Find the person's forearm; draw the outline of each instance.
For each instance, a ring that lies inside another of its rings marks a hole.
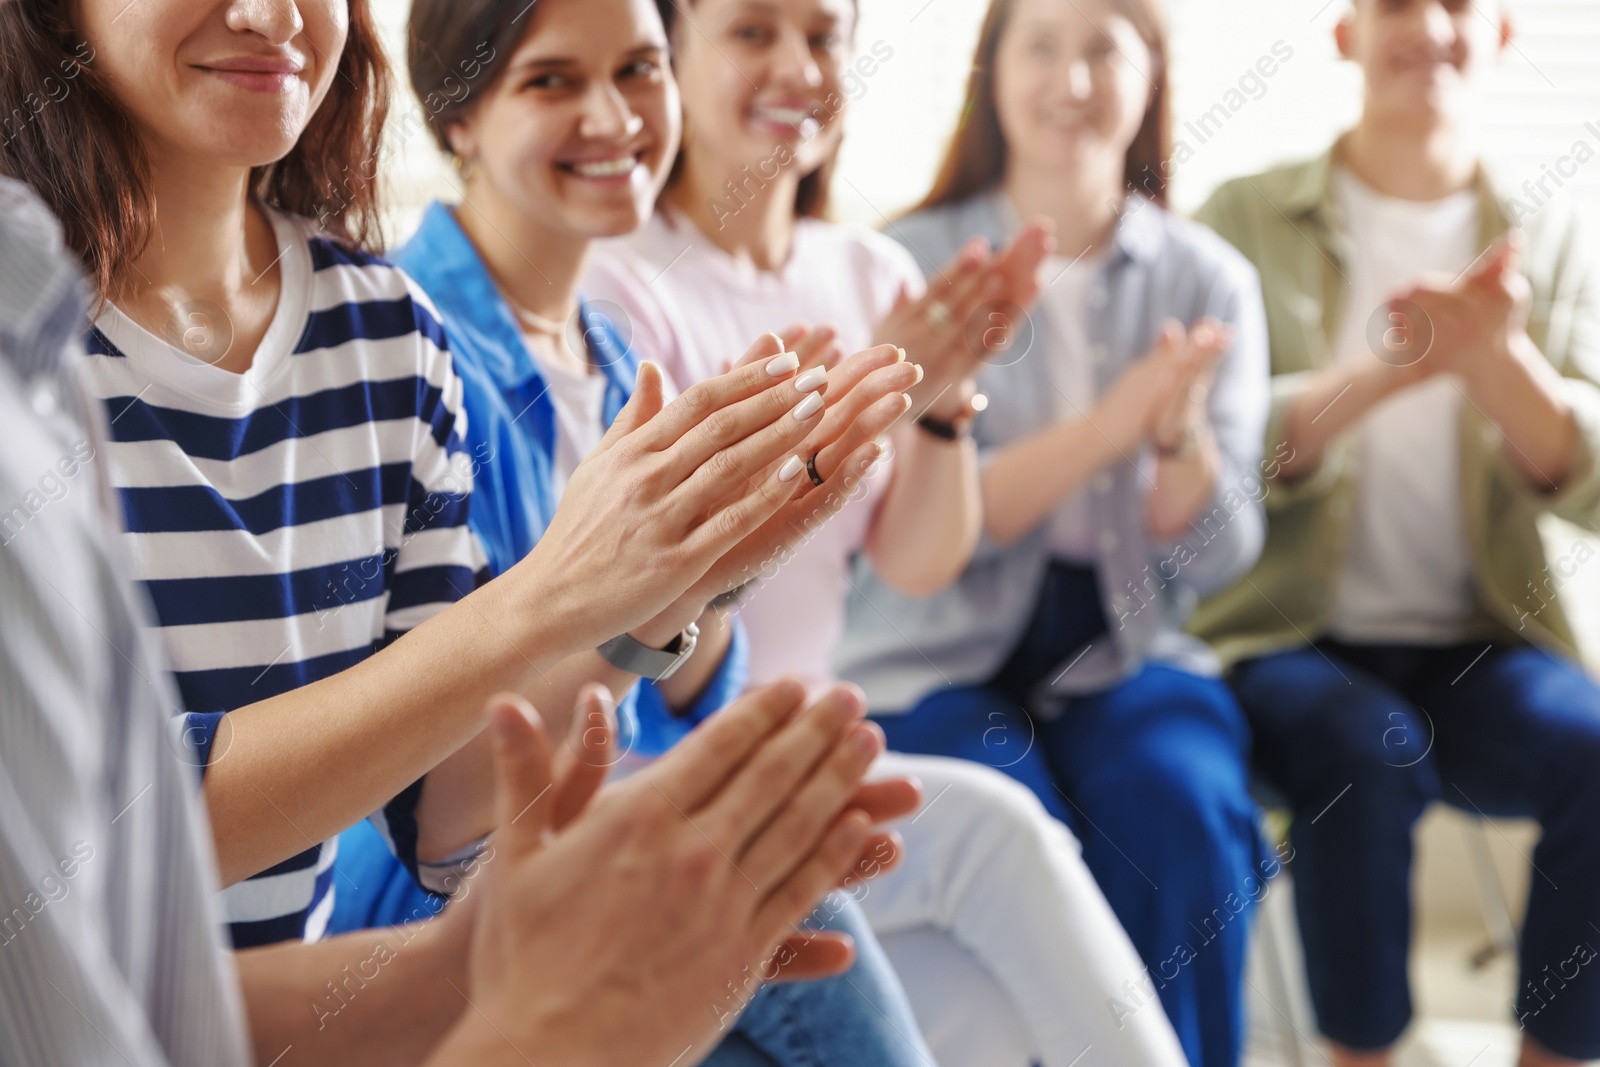
[[[559,1026],[542,1027],[527,1020],[526,1012],[510,1010],[495,1012],[503,1021],[497,1024],[485,1013],[469,1005],[441,1043],[426,1060],[424,1067],[528,1067],[531,1063],[543,1067],[594,1067],[611,1062],[603,1043],[568,1037]],[[700,1057],[685,1057],[667,1067],[691,1067],[700,1061]]]
[[[488,697],[501,690],[526,691],[539,674],[590,643],[580,598],[533,567],[520,565],[356,666],[317,683],[237,710],[223,718],[206,773],[205,792],[223,884],[232,884],[327,839],[375,811],[477,735],[484,725],[483,708]]]
[[[1492,358],[1480,360],[1466,378],[1469,396],[1485,416],[1503,433],[1505,454],[1530,485],[1545,491],[1557,490],[1569,477],[1578,427],[1571,408],[1560,395],[1560,376],[1525,333],[1519,333],[1507,342],[1507,348]]]
[[[1087,481],[1097,471],[1123,457],[1126,450],[1096,427],[1091,417],[1065,419],[998,451],[983,472],[981,485],[984,522],[990,537],[1002,544],[1013,543],[1042,522],[1058,504]]]
[[[388,1066],[420,1063],[469,1008],[461,995],[467,990],[466,963],[469,923],[452,917],[345,935],[313,944],[294,942],[236,953],[256,1062],[281,1067],[322,1064],[355,1067],[366,1064]]]
[[[1288,482],[1312,472],[1320,465],[1329,446],[1338,436],[1361,421],[1378,403],[1422,378],[1413,368],[1396,368],[1374,360],[1358,362],[1339,362],[1315,375],[1304,390],[1292,400],[1284,424],[1284,436],[1292,457],[1281,465],[1280,476]]]
[[[494,815],[492,740],[486,731],[480,733],[427,773],[416,811],[418,829],[417,854],[422,863],[437,862],[486,835],[492,827]],[[639,678],[612,666],[593,650],[572,655],[538,675],[521,691],[540,713],[554,745],[562,745],[573,727],[572,716],[579,692],[585,683],[596,682],[609,690],[618,702]]]
[[[483,731],[428,773],[417,808],[419,860],[434,863],[489,833],[493,820],[492,740]],[[639,676],[617,669],[593,650],[572,655],[534,679],[522,692],[540,712],[554,743],[560,745],[573,729],[572,716],[581,688],[590,681],[604,686],[618,703],[639,680]],[[703,611],[699,623],[701,630],[694,655],[671,677],[660,685],[664,697],[674,709],[691,705],[718,671],[731,642],[732,623],[719,612]],[[647,626],[633,632],[635,637],[648,645],[665,645],[682,627],[669,633]]]
[[[703,610],[698,619],[699,633],[695,653],[671,677],[657,684],[668,705],[676,711],[691,707],[716,675],[729,649],[733,632],[731,619],[728,613],[712,610]]]
[[[1157,459],[1155,486],[1146,500],[1146,525],[1152,539],[1159,543],[1175,541],[1184,536],[1190,523],[1213,497],[1221,462],[1219,447],[1208,423],[1200,430],[1194,447],[1185,455],[1164,456]]]
[[[981,534],[982,502],[979,486],[976,445],[970,440],[944,441],[910,424],[896,430],[896,463],[891,483],[875,519],[868,546],[874,567],[882,580],[909,597],[933,596],[958,578],[970,559]]]

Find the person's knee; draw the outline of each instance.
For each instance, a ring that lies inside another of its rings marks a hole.
[[[1433,756],[1435,729],[1430,714],[1386,694],[1365,694],[1366,699],[1329,700],[1301,722],[1294,768],[1301,787],[1296,793],[1317,800],[1329,790],[1347,790],[1359,800],[1377,808],[1400,806],[1420,808],[1439,794]]]
[[[1142,867],[1151,862],[1194,870],[1233,866],[1233,859],[1251,849],[1256,828],[1256,807],[1248,792],[1243,771],[1189,763],[1165,756],[1123,761],[1077,799],[1085,814],[1085,842],[1098,833]]]
[[[913,729],[929,743],[922,747],[954,755],[993,767],[1004,767],[1025,755],[1034,743],[1033,723],[1021,709],[998,693],[978,687],[943,689],[927,696],[912,711]]]
[[[1036,844],[1051,834],[1071,836],[1069,830],[1048,811],[1032,787],[1002,771],[970,761],[927,757],[927,764],[916,769],[924,780],[924,789],[936,795],[941,818],[959,823],[963,832],[974,840],[992,843]]]
[[[1565,731],[1551,756],[1549,767],[1551,787],[1558,793],[1560,805],[1568,810],[1562,814],[1580,817],[1589,828],[1600,823],[1600,765],[1600,718],[1584,728]]]

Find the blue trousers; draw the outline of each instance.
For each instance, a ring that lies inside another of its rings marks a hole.
[[[704,1063],[719,1067],[929,1067],[934,1063],[899,981],[856,905],[842,894],[833,894],[814,911],[806,926],[848,933],[856,943],[856,960],[850,971],[831,979],[770,985],[756,992],[723,1041]],[[363,823],[341,835],[335,875],[335,909],[327,931],[332,934],[415,921],[437,913],[441,902],[421,891],[370,824]],[[732,997],[721,1009],[732,1015],[738,1004]]]
[[[1600,1058],[1600,775],[1600,688],[1578,667],[1531,647],[1478,644],[1441,647],[1322,643],[1245,662],[1235,668],[1230,680],[1254,728],[1259,770],[1292,804],[1296,899],[1311,992],[1320,1027],[1330,1039],[1355,1050],[1383,1049],[1397,1040],[1412,1016],[1406,968],[1411,932],[1412,827],[1430,801],[1440,800],[1477,815],[1533,817],[1544,830],[1536,851],[1520,951],[1521,987],[1513,1010],[1535,1041],[1556,1054],[1580,1060]]]
[[[1084,859],[1148,968],[1149,978],[1130,974],[1125,998],[1106,1006],[1110,1011],[1136,1010],[1152,983],[1191,1063],[1198,1067],[1234,1067],[1241,1054],[1244,1034],[1242,991],[1251,914],[1277,864],[1264,854],[1246,771],[1249,741],[1245,719],[1224,682],[1155,664],[1107,690],[1074,699],[1053,721],[1038,721],[1025,710],[1025,695],[1037,681],[1103,628],[1091,573],[1057,564],[1050,571],[1033,620],[1017,651],[989,685],[946,688],[933,692],[905,713],[876,715],[893,750],[973,759],[1001,770],[1032,788],[1047,808],[1072,826],[1082,842]]]

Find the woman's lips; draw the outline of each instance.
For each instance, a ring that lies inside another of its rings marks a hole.
[[[254,92],[274,94],[288,92],[298,81],[304,65],[288,58],[243,56],[196,66],[206,73],[217,77],[238,88]]]

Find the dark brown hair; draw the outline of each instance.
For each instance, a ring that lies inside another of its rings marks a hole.
[[[996,60],[1001,40],[1017,0],[991,0],[974,55],[960,122],[948,146],[932,188],[914,211],[964,200],[999,183],[1008,163],[1008,151],[998,114],[995,83]],[[1130,190],[1140,191],[1157,204],[1166,205],[1168,159],[1173,149],[1168,76],[1167,22],[1158,0],[1110,0],[1111,5],[1132,23],[1152,55],[1151,98],[1142,123],[1127,152],[1123,177]]]
[[[801,218],[821,218],[826,214],[832,178],[836,165],[838,152],[837,147],[822,164],[801,178],[796,192],[795,215]],[[670,42],[674,39],[680,20],[678,6],[679,2],[692,4],[695,0],[655,0]],[[681,145],[664,187],[671,188],[680,179],[684,160],[684,150]]]
[[[531,24],[530,14],[537,0],[414,0],[408,21],[407,64],[410,81],[423,110],[424,120],[441,150],[455,154],[446,134],[450,127],[464,119],[479,97],[497,81]]]
[[[147,247],[155,227],[156,205],[149,187],[148,161],[135,127],[95,67],[93,51],[79,39],[70,19],[71,0],[0,2],[0,172],[30,185],[61,221],[68,245],[81,258],[101,299],[115,297],[121,271]],[[374,248],[381,244],[377,199],[377,173],[382,132],[390,101],[390,74],[366,0],[349,0],[349,32],[330,90],[292,150],[281,160],[253,169],[251,188],[264,203],[283,211],[315,218],[333,237],[353,247]]]

